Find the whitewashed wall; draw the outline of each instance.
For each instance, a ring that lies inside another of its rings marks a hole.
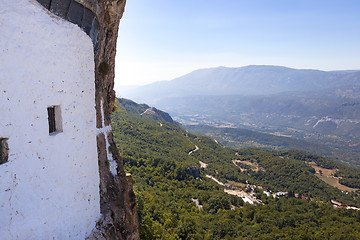
[[[77,26],[48,13],[35,0],[0,0],[0,138],[4,137],[9,138],[9,162],[0,165],[0,239],[84,239],[91,231],[100,217],[99,176],[97,158],[95,115],[94,65],[93,48],[90,38]],[[62,113],[63,132],[50,136],[47,113],[47,106],[60,105]]]

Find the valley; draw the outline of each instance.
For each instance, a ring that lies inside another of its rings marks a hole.
[[[206,135],[215,139],[225,146],[237,149],[241,149],[245,147],[257,147],[272,150],[283,150],[287,149],[292,150],[300,150],[330,158],[351,166],[359,168],[360,166],[358,161],[360,158],[360,153],[348,151],[344,148],[339,147],[337,148],[315,142],[295,138],[278,132],[268,133],[263,133],[249,129],[221,126],[223,127],[215,127],[207,125],[202,125],[184,125],[187,129],[197,133]],[[337,146],[341,146],[341,142],[336,142]]]
[[[170,112],[174,117],[178,121],[185,125],[208,125],[218,127],[224,127],[243,128],[255,131],[300,139],[338,149],[342,149],[353,152],[360,152],[359,144],[360,134],[360,124],[359,107],[355,105],[343,107],[349,100],[339,98],[336,102],[325,99],[312,99],[309,97],[305,99],[300,99],[296,96],[289,97],[279,96],[258,97],[230,96],[223,97],[215,96],[208,97],[202,97],[182,99],[174,99],[171,106],[160,106],[164,109]],[[190,105],[197,106],[196,110],[185,108]]]
[[[208,127],[207,134],[218,135],[222,128],[234,129],[234,132],[249,130],[291,139],[291,147],[266,143],[253,138],[246,141],[238,142],[236,137],[226,137],[222,134],[216,139],[222,142],[225,146],[238,148],[247,147],[259,147],[277,150],[286,149],[297,149],[320,155],[360,168],[360,71],[324,71],[304,69],[295,69],[278,66],[260,66],[255,65],[236,68],[230,68],[222,67],[197,70],[173,80],[160,82],[143,86],[123,94],[138,101],[149,103],[171,114],[175,120],[193,130],[198,126],[206,126],[220,128],[211,133]]]
[[[245,239],[250,238],[261,239],[290,238],[297,235],[299,239],[320,239],[329,238],[335,234],[340,238],[351,236],[355,239],[360,237],[360,213],[357,209],[360,205],[359,191],[344,192],[320,179],[319,174],[330,176],[336,173],[339,184],[353,188],[360,185],[360,171],[319,156],[299,151],[289,150],[276,151],[252,148],[232,149],[211,138],[188,131],[169,119],[164,120],[165,113],[156,109],[160,114],[152,114],[145,117],[143,113],[150,106],[137,104],[129,100],[118,99],[116,111],[112,116],[114,136],[124,163],[125,170],[133,175],[134,189],[138,202],[138,209],[141,225],[140,231],[141,239]],[[352,206],[350,210],[343,208],[334,208],[332,202],[340,203],[344,206]]]

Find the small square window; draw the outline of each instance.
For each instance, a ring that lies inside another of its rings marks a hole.
[[[0,138],[0,164],[2,164],[8,162],[8,154],[9,150],[7,140],[9,139],[5,138]]]
[[[51,106],[47,108],[48,116],[49,130],[49,134],[60,132],[62,132],[62,125],[61,110],[60,106]]]

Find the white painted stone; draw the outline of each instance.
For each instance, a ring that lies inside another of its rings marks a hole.
[[[8,137],[9,153],[9,162],[0,165],[0,239],[84,239],[91,231],[100,217],[99,176],[96,145],[94,65],[93,47],[90,38],[77,26],[48,13],[35,0],[0,0],[0,137]],[[61,105],[63,131],[49,136],[47,106]]]
[[[103,108],[103,102],[101,99],[101,107],[100,105],[101,111],[102,125],[103,127],[97,129],[97,135],[102,134],[103,134],[105,138],[106,146],[107,159],[109,163],[109,169],[113,176],[116,176],[117,174],[117,164],[111,153],[109,149],[110,148],[110,144],[108,139],[109,133],[111,133],[112,130],[111,125],[105,125],[105,120]]]

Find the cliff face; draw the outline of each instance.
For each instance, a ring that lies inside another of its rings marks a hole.
[[[103,218],[97,223],[97,228],[88,239],[139,239],[139,225],[136,207],[136,199],[132,187],[132,180],[131,176],[125,174],[121,158],[114,142],[111,127],[110,115],[114,107],[115,100],[114,81],[114,69],[115,63],[116,45],[118,34],[118,27],[124,11],[126,0],[36,0],[41,4],[55,14],[65,19],[78,25],[92,38],[94,44],[95,62],[95,94],[96,112],[97,144],[98,158],[100,177],[100,199],[101,211]]]
[[[106,239],[139,239],[139,225],[136,207],[136,199],[132,187],[132,180],[131,176],[126,176],[119,153],[113,140],[112,132],[108,132],[104,134],[99,134],[97,138],[98,144],[98,154],[100,173],[100,187],[101,209],[104,219],[98,225],[98,229]],[[97,124],[97,128],[105,128],[110,125],[110,115],[113,109],[115,101],[114,82],[114,74],[116,47],[119,23],[123,13],[126,0],[115,0],[113,1],[86,1],[91,2],[91,6],[96,8],[95,12],[98,17],[99,26],[98,37],[98,51],[95,57],[95,74],[96,96]],[[108,161],[108,150],[110,150],[113,158],[117,165],[117,175],[113,175],[110,171]],[[83,5],[87,6],[85,1]],[[105,143],[107,138],[108,144]]]

